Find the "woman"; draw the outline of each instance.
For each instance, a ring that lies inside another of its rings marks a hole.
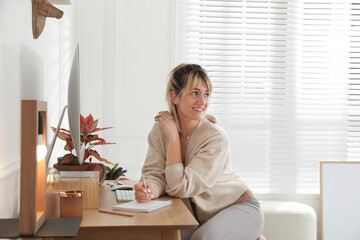
[[[181,231],[182,239],[200,239],[213,240],[234,239],[255,240],[261,233],[264,221],[259,203],[245,183],[240,179],[235,170],[230,167],[230,153],[227,135],[216,123],[215,117],[206,114],[212,90],[212,85],[206,71],[198,65],[192,64],[182,64],[170,71],[166,95],[169,106],[169,111],[163,111],[155,116],[155,123],[148,137],[149,148],[142,171],[146,179],[147,190],[142,182],[135,185],[136,201],[145,202],[166,194],[170,196],[182,198],[201,225],[195,231]]]

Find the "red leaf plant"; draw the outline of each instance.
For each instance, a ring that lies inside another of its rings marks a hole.
[[[85,151],[83,161],[84,162],[89,158],[90,163],[93,156],[100,161],[113,165],[113,163],[101,157],[99,153],[91,148],[100,145],[116,144],[107,142],[102,138],[99,137],[98,134],[92,134],[96,132],[112,128],[112,127],[101,128],[97,128],[98,120],[94,120],[91,114],[85,118],[80,114],[80,123],[81,141],[85,146]],[[62,128],[61,127],[58,133],[58,138],[66,142],[64,149],[70,153],[64,155],[61,164],[68,164],[76,159],[76,156],[72,154],[74,147],[70,133],[70,131]],[[55,127],[50,127],[55,134],[56,129]]]

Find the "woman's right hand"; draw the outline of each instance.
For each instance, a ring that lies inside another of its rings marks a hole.
[[[175,119],[172,114],[171,115],[169,111],[160,111],[155,117],[155,121],[158,121],[161,125],[164,131],[166,138],[170,140],[173,139],[178,139],[179,137],[178,129],[177,128]]]
[[[134,185],[135,193],[135,198],[138,202],[142,203],[143,202],[147,202],[155,198],[156,191],[155,187],[151,184],[147,184],[147,189],[146,188],[145,189],[144,183],[138,183]],[[148,194],[146,193],[146,189],[147,190]]]

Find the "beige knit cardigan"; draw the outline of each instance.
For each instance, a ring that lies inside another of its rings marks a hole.
[[[147,182],[153,184],[157,191],[155,198],[165,194],[174,197],[189,198],[195,208],[196,216],[201,223],[205,222],[217,213],[223,209],[237,201],[244,192],[249,190],[247,185],[240,178],[237,173],[230,165],[230,152],[228,138],[224,130],[204,117],[200,122],[189,140],[186,153],[186,158],[184,164],[177,164],[166,167],[167,145],[168,143],[160,124],[156,121],[149,134],[148,139],[149,146],[144,165],[142,171],[146,178]]]

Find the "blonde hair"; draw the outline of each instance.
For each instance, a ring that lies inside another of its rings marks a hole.
[[[205,82],[208,88],[210,96],[211,95],[213,88],[211,81],[206,71],[200,66],[196,64],[185,64],[183,63],[174,68],[168,75],[168,82],[166,90],[166,99],[168,103],[170,113],[174,116],[179,131],[181,132],[181,129],[179,123],[176,106],[173,102],[171,98],[171,93],[173,90],[178,97],[183,93],[186,94],[193,90],[202,79]],[[211,115],[206,114],[205,117],[209,119],[212,123],[217,123],[216,117]]]

